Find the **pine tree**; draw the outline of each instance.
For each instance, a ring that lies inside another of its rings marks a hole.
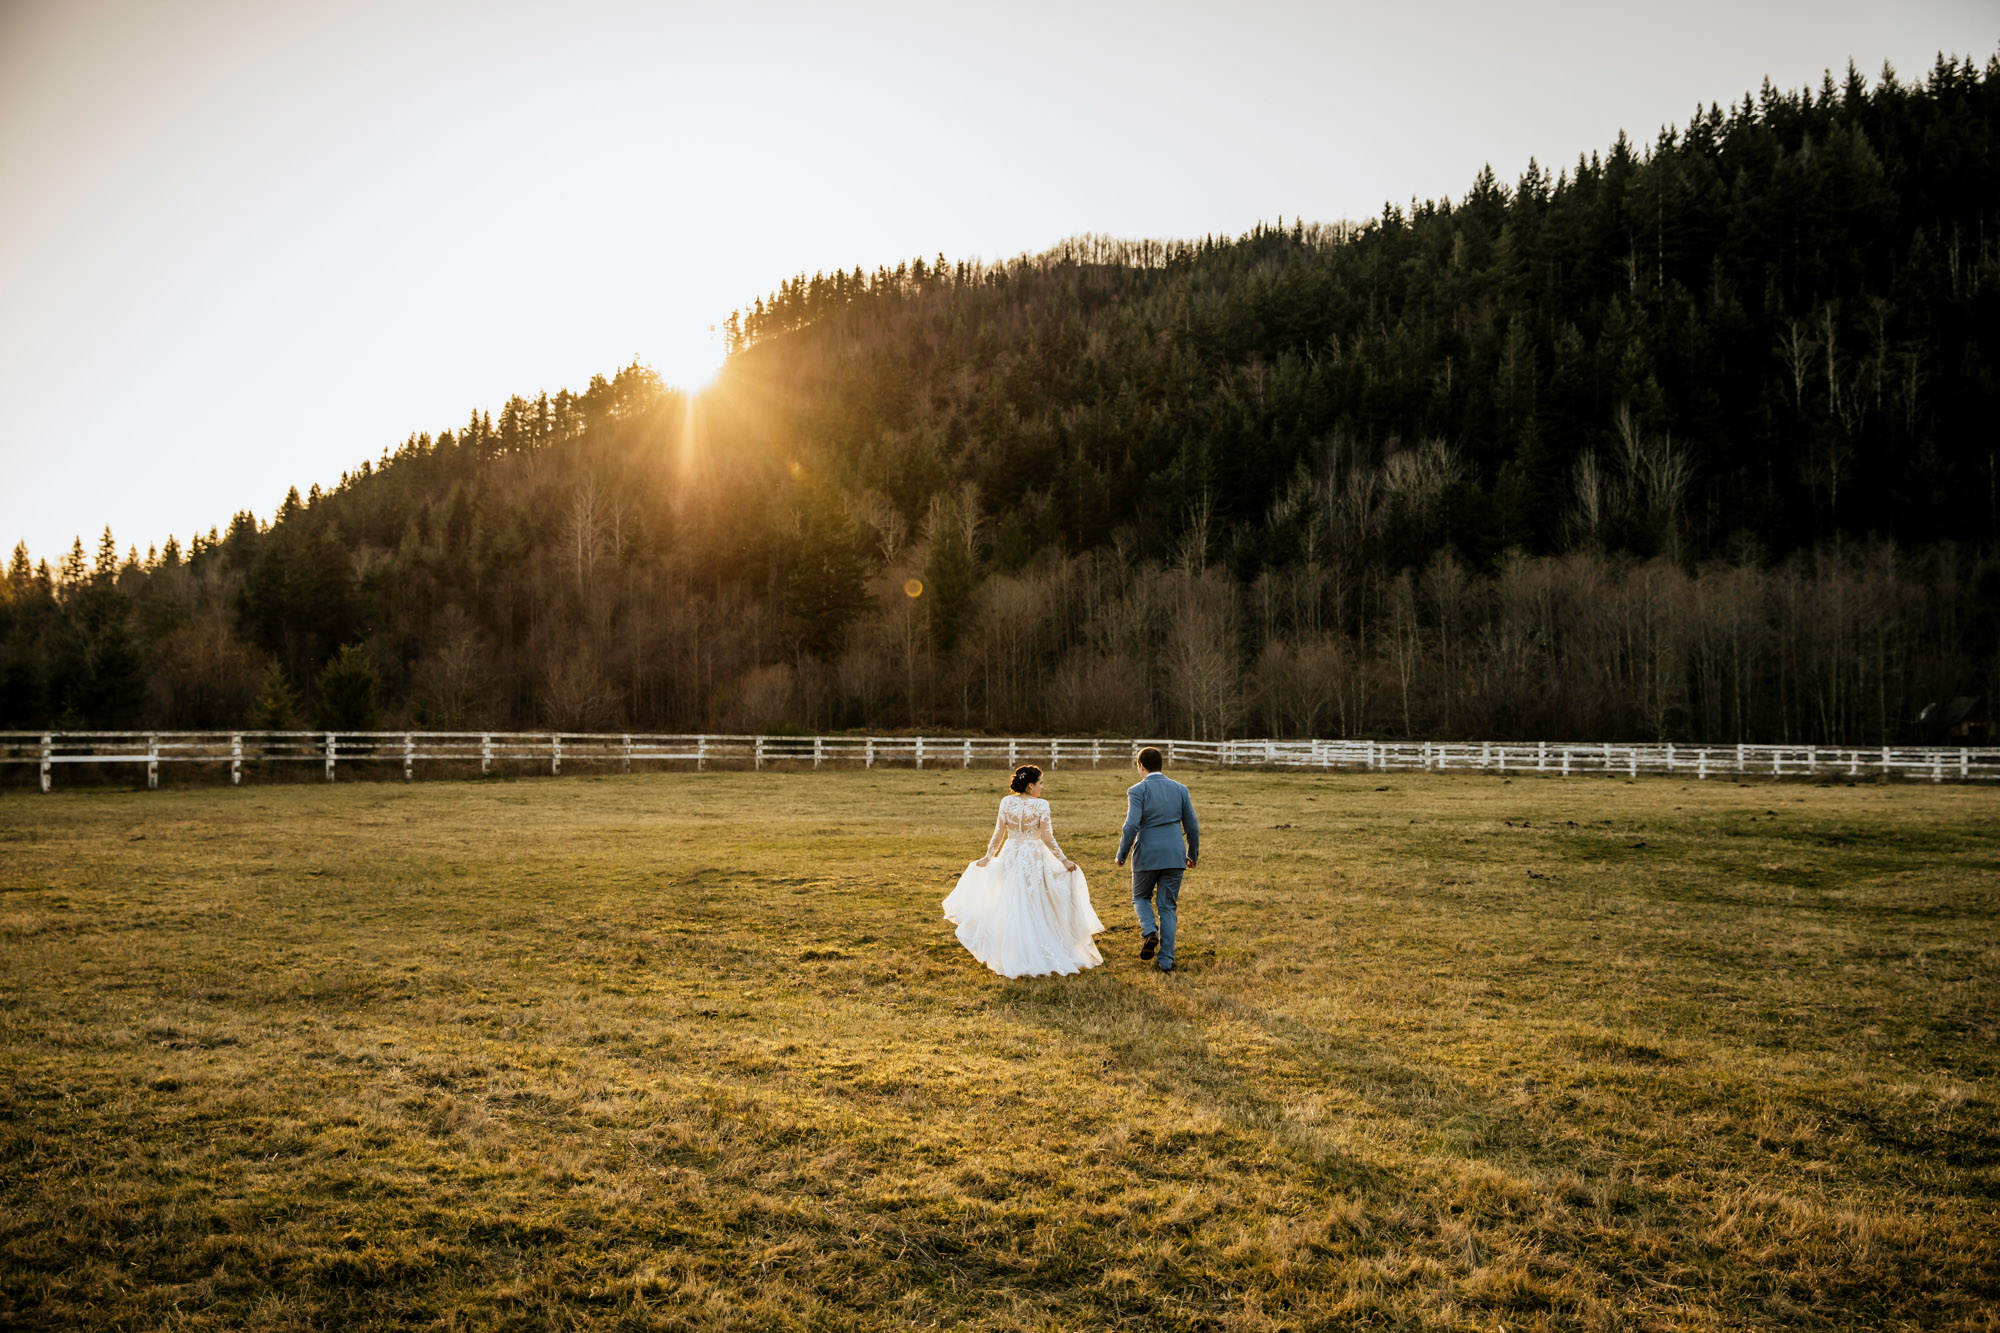
[[[869,571],[868,547],[836,497],[815,484],[808,489],[798,518],[799,530],[793,546],[784,596],[785,613],[801,650],[815,656],[827,656],[838,648],[845,628],[866,603],[866,582]]]
[[[49,721],[44,671],[45,655],[42,645],[16,631],[9,635],[0,656],[0,728],[26,728],[46,725]]]
[[[315,718],[322,730],[368,731],[374,728],[378,720],[379,675],[371,659],[361,646],[350,643],[342,647],[320,674],[316,682]]]
[[[979,571],[968,542],[958,528],[954,527],[935,541],[923,575],[923,595],[928,601],[931,628],[935,643],[947,652],[955,646],[960,632],[971,611],[979,580]]]
[[[104,530],[98,546],[92,574],[93,580],[102,583],[115,579],[119,566],[119,557],[111,528],[107,525]]]
[[[57,584],[67,598],[81,588],[87,577],[86,559],[80,536],[74,539],[72,547],[61,563],[57,576]]]
[[[109,729],[127,727],[139,722],[145,703],[145,661],[124,616],[118,615],[99,628],[89,655],[88,676],[78,705],[90,726]]]
[[[282,665],[272,660],[265,672],[258,697],[252,709],[248,724],[252,729],[262,731],[293,731],[301,729],[302,722],[298,698]]]

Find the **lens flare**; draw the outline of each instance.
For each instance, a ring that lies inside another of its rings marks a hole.
[[[704,332],[675,340],[662,350],[662,364],[656,367],[665,382],[689,394],[697,393],[709,386],[722,370],[727,358],[727,348],[718,326],[711,325]]]
[[[924,586],[921,580],[914,578],[910,578],[904,583],[903,588],[907,596],[914,599],[920,596],[924,590]]]

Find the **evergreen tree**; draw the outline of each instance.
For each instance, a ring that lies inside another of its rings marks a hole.
[[[784,601],[786,616],[801,651],[824,657],[838,649],[844,629],[867,602],[865,586],[869,571],[867,547],[837,498],[818,485],[805,486],[797,519],[798,531],[790,546]]]
[[[132,726],[140,722],[145,703],[146,663],[125,616],[120,615],[104,624],[97,633],[88,658],[89,671],[77,705],[90,726],[102,729],[118,729]]]
[[[99,582],[108,582],[116,577],[119,567],[119,558],[111,528],[107,525],[102,534],[91,573],[93,579]]]
[[[58,570],[57,583],[65,596],[70,596],[83,586],[87,576],[84,550],[79,535],[73,542],[71,550],[64,558]]]
[[[14,729],[33,728],[47,725],[50,720],[43,670],[43,655],[40,644],[17,631],[10,633],[0,652],[0,728]]]
[[[928,601],[931,630],[934,640],[941,649],[948,651],[955,647],[961,630],[972,612],[979,582],[979,571],[972,548],[960,528],[954,526],[935,542],[923,573],[923,597]]]
[[[315,716],[319,729],[337,731],[366,731],[375,728],[379,716],[378,701],[379,675],[372,660],[363,648],[355,643],[343,646],[321,672],[316,682]]]
[[[281,664],[273,660],[266,669],[258,696],[248,721],[249,728],[261,731],[293,731],[303,729],[299,701]]]

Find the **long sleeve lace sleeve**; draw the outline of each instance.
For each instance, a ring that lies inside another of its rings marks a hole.
[[[996,824],[985,856],[991,858],[999,853],[1005,841],[1007,833],[1005,810],[1004,806],[996,817]]]
[[[1059,859],[1068,864],[1069,860],[1057,843],[1053,834],[1052,817],[1045,805],[1038,813],[1034,827],[1037,838]]]

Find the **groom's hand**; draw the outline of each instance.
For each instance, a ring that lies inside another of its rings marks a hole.
[[[1125,864],[1124,859],[1116,859],[1115,865],[1122,868]]]
[[[1186,868],[1191,869],[1196,868],[1198,858],[1190,858],[1185,861]]]

